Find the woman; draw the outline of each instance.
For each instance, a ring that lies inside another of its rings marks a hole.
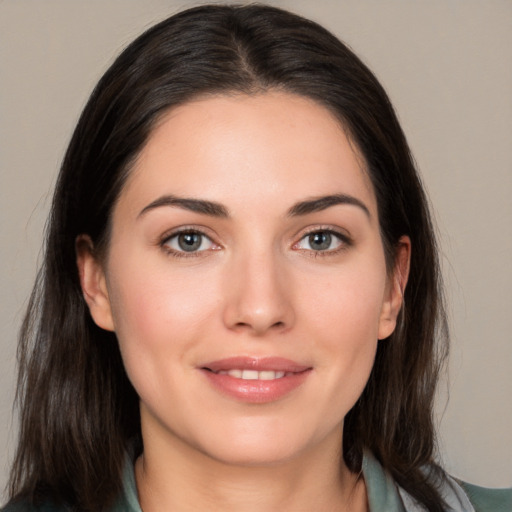
[[[101,79],[81,117],[65,157],[54,198],[43,266],[22,330],[19,392],[21,411],[20,440],[11,476],[11,509],[76,510],[422,510],[468,510],[499,499],[506,508],[510,494],[492,494],[452,481],[436,464],[431,410],[437,375],[446,352],[445,329],[435,242],[425,197],[403,135],[387,96],[369,70],[341,43],[316,24],[275,8],[210,6],[188,10],[155,26],[129,46]]]

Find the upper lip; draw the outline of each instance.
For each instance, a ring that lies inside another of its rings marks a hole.
[[[207,369],[214,372],[227,371],[235,369],[263,371],[281,371],[291,373],[298,373],[310,369],[310,366],[300,364],[292,360],[280,357],[262,357],[236,356],[209,362],[201,366],[202,369]]]

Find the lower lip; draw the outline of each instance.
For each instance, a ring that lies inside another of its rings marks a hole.
[[[271,402],[278,400],[284,397],[300,386],[307,378],[312,373],[310,369],[300,372],[290,374],[281,378],[270,380],[246,380],[229,376],[230,375],[215,373],[211,371],[202,369],[203,373],[214,387],[222,393],[243,402],[257,404]]]

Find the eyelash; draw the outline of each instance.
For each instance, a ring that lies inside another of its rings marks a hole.
[[[178,250],[173,248],[168,245],[173,239],[177,239],[181,235],[198,235],[202,237],[201,246],[204,242],[206,238],[212,245],[216,246],[216,249],[209,249],[212,250],[217,250],[221,247],[213,241],[210,236],[206,235],[204,232],[196,228],[190,227],[183,227],[179,229],[163,235],[159,243],[159,244],[164,251],[171,256],[177,258],[184,258],[197,257],[208,250],[192,251]]]
[[[305,232],[293,246],[297,250],[302,251],[310,256],[315,258],[320,257],[324,257],[335,256],[346,250],[353,245],[353,240],[345,233],[343,233],[330,227],[315,227]],[[309,237],[316,234],[327,234],[336,238],[339,242],[339,246],[333,249],[318,250],[308,249],[302,249],[297,246]]]
[[[159,242],[160,247],[168,254],[175,258],[183,258],[198,257],[210,250],[219,250],[221,246],[215,243],[212,238],[199,229],[185,226],[175,231],[163,235]],[[302,234],[298,241],[291,245],[293,249],[306,253],[312,257],[327,257],[336,255],[353,245],[352,239],[347,235],[329,227],[320,227],[313,228]],[[184,234],[189,235],[198,235],[202,237],[201,246],[207,239],[216,249],[208,249],[189,251],[175,249],[169,246],[170,241]],[[315,234],[325,234],[335,237],[339,243],[339,247],[332,249],[319,250],[305,249],[298,247],[300,243]]]

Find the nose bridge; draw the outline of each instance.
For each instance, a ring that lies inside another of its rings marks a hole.
[[[286,275],[286,271],[282,255],[276,250],[268,246],[260,246],[256,248],[252,245],[246,246],[235,255],[228,271],[228,278],[230,291],[225,310],[225,323],[230,329],[247,330],[254,334],[263,334],[270,329],[277,329],[284,330],[293,323],[293,309]]]

